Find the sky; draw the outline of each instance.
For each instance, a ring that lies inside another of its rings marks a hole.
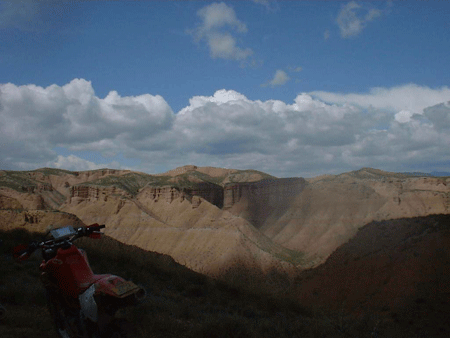
[[[49,167],[79,171],[103,168],[128,169],[154,174],[188,164],[226,168],[259,170],[278,177],[312,177],[324,174],[335,174],[367,167],[391,171],[450,171],[450,20],[450,1],[224,1],[114,1],[0,0],[0,170],[30,170]]]

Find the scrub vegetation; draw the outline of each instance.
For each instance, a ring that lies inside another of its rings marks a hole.
[[[93,270],[97,273],[109,273],[116,274],[143,286],[147,291],[147,296],[144,302],[136,307],[123,310],[117,315],[130,321],[136,329],[136,337],[328,337],[346,337],[352,331],[359,332],[358,337],[371,337],[371,330],[365,325],[346,321],[343,317],[334,319],[321,314],[310,312],[294,301],[280,296],[276,297],[260,290],[256,284],[248,283],[246,288],[236,284],[220,281],[192,271],[178,264],[169,256],[145,251],[133,246],[125,245],[115,240],[105,236],[101,240],[81,239],[77,241],[78,246],[86,250]],[[1,230],[0,237],[3,241],[3,245],[0,249],[1,256],[0,273],[0,302],[7,310],[7,315],[0,323],[0,334],[1,338],[24,337],[54,337],[52,322],[46,307],[44,291],[39,279],[39,268],[40,258],[37,252],[27,261],[20,263],[13,260],[10,253],[13,246],[40,238],[43,234],[31,233],[19,229],[7,232]]]

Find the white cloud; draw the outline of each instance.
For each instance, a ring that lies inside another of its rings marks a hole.
[[[121,169],[120,163],[116,162],[105,163],[101,164],[97,164],[93,162],[85,160],[73,155],[64,156],[58,155],[55,161],[50,161],[47,163],[47,167],[51,167],[69,170],[77,171],[94,170],[104,168],[108,168]]]
[[[235,33],[247,33],[247,26],[237,18],[233,8],[222,2],[223,3],[213,3],[200,9],[197,14],[202,21],[197,28],[190,32],[194,37],[196,41],[206,41],[212,58],[218,58],[241,61],[247,59],[254,52],[249,48],[244,48],[238,47]]]
[[[434,126],[437,130],[450,132],[450,101],[449,101],[424,109],[424,116],[433,123]]]
[[[100,149],[95,145],[101,143],[103,152],[109,151],[105,146],[109,147],[114,150],[120,149],[127,143],[147,141],[157,136],[161,132],[170,128],[174,118],[172,110],[161,96],[144,95],[132,97],[121,97],[115,92],[111,92],[105,99],[97,98],[90,82],[82,79],[75,79],[62,87],[55,85],[44,88],[33,85],[19,86],[12,84],[0,84],[0,155],[2,167],[15,167],[14,163],[20,161],[24,167],[28,161],[31,166],[44,164],[55,156],[54,147],[61,147],[86,149],[93,148]]]
[[[345,103],[357,105],[361,107],[368,108],[372,107],[378,109],[391,110],[397,112],[404,110],[409,111],[414,114],[423,114],[423,109],[436,104],[450,100],[450,88],[445,86],[440,88],[433,89],[428,87],[411,84],[388,88],[374,88],[365,94],[355,94],[351,93],[347,94],[318,91],[310,92],[309,94],[321,100],[332,103],[343,104]]]
[[[400,123],[407,123],[411,121],[411,117],[414,115],[409,111],[407,110],[403,110],[395,114],[395,120]]]
[[[51,86],[44,88],[32,85],[18,86],[11,84],[0,84],[0,169],[30,169],[47,166],[76,170],[93,169],[107,166],[124,167],[124,161],[119,164],[117,154],[129,159],[138,159],[141,164],[132,169],[155,173],[188,163],[243,169],[253,168],[279,176],[311,176],[327,173],[335,173],[367,166],[390,170],[415,170],[427,163],[448,165],[450,158],[450,102],[450,92],[448,88],[433,89],[412,85],[390,88],[379,88],[366,94],[301,93],[290,103],[277,100],[251,100],[239,92],[224,89],[216,91],[213,96],[196,96],[191,98],[189,105],[175,115],[162,97],[150,95],[123,97],[113,90],[103,99],[96,96],[90,82],[78,78],[63,86]],[[91,157],[84,159],[82,153],[89,153]]]
[[[245,24],[238,20],[235,13],[233,8],[229,6],[222,2],[223,3],[213,3],[200,9],[197,14],[203,21],[200,30],[206,33],[211,31],[229,26],[235,29],[239,32],[247,32],[247,28]]]
[[[285,71],[281,70],[276,70],[273,79],[261,85],[264,87],[270,85],[271,87],[284,85],[290,78],[289,77]],[[297,67],[295,71],[300,71],[301,69],[301,67]]]
[[[369,22],[370,22],[381,16],[382,11],[374,8],[366,8],[353,0],[342,7],[336,19],[336,23],[338,24],[340,30],[340,34],[342,38],[348,38],[353,37],[359,35]],[[329,33],[323,36],[328,40]],[[362,15],[363,12],[366,12],[366,15]]]

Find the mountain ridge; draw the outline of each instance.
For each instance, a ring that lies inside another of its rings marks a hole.
[[[73,214],[86,224],[96,222],[108,224],[108,233],[115,238],[151,250],[169,254],[193,269],[216,275],[236,262],[247,262],[249,267],[267,272],[274,268],[293,275],[299,270],[321,265],[332,252],[352,238],[360,227],[372,221],[450,212],[449,178],[411,175],[366,168],[350,172],[307,179],[299,178],[279,178],[254,170],[244,170],[186,165],[161,174],[152,175],[128,170],[103,169],[73,172],[59,169],[43,168],[32,171],[0,171],[0,207],[4,209],[57,210]]]

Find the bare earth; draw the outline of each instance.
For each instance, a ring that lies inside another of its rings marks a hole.
[[[385,172],[369,168],[334,176],[329,175],[306,180],[299,178],[278,179],[258,171],[189,166],[174,169],[164,174],[151,175],[123,170],[102,169],[93,171],[73,172],[46,168],[25,172],[0,171],[0,229],[23,227],[44,232],[50,226],[75,225],[97,223],[106,224],[105,233],[125,243],[172,256],[176,261],[196,271],[218,277],[226,275],[237,266],[266,276],[275,272],[287,276],[290,285],[301,271],[321,265],[341,246],[356,236],[358,230],[369,222],[450,213],[450,178],[417,176]]]

